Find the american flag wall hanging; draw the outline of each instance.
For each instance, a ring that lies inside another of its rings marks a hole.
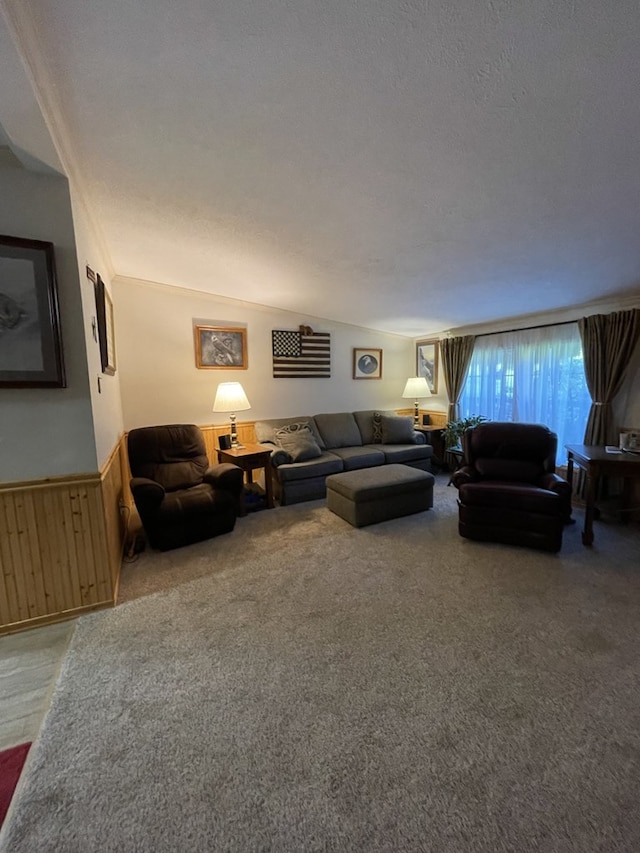
[[[272,330],[273,378],[330,378],[331,374],[330,353],[330,333],[314,332],[309,326],[300,326],[298,331]]]

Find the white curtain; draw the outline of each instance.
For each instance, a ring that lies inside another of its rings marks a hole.
[[[460,399],[460,416],[483,415],[490,420],[538,423],[546,425],[558,434],[558,458],[564,457],[564,444],[582,444],[591,401],[585,379],[581,341],[577,323],[561,325],[477,337],[464,389]]]

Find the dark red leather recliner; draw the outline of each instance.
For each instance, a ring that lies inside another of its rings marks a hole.
[[[147,537],[152,548],[167,550],[193,543],[233,530],[239,510],[243,483],[243,471],[237,466],[227,463],[210,466],[202,433],[196,425],[174,424],[133,429],[129,432],[127,442],[130,468],[133,476],[130,482],[131,491]]]
[[[459,491],[459,533],[469,539],[527,546],[554,552],[560,550],[564,525],[571,522],[571,489],[569,483],[555,473],[557,435],[543,425],[505,422],[487,422],[468,429],[462,439],[464,458],[463,466],[453,474],[452,481]]]

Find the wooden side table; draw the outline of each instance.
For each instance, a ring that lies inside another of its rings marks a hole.
[[[253,470],[264,468],[265,472],[265,486],[266,508],[274,508],[271,472],[271,450],[263,445],[253,444],[248,444],[242,447],[226,449],[218,449],[218,461],[235,464],[245,472],[248,484],[253,484]]]
[[[625,482],[625,503],[629,504],[630,488],[630,481],[640,478],[640,455],[628,452],[609,453],[604,446],[565,445],[568,457],[567,470],[567,480],[572,484],[574,464],[586,472],[585,517],[584,526],[582,534],[582,541],[585,546],[591,546],[594,540],[593,527],[593,522],[597,514],[597,509],[595,505],[599,479],[603,476],[618,477],[623,478]]]
[[[433,460],[439,467],[443,466],[445,461],[444,452],[445,454],[444,441],[442,435],[444,427],[440,426],[426,425],[416,425],[413,430],[425,434],[426,442],[433,447]]]
[[[464,462],[464,451],[460,448],[448,448],[445,453],[454,460],[451,472],[451,476],[447,485],[451,485],[453,482],[453,474],[461,468]]]

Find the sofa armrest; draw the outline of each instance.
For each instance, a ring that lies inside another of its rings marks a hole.
[[[423,433],[418,431],[413,431],[413,443],[420,445],[427,443],[426,437]]]
[[[271,464],[274,469],[284,464],[292,464],[293,459],[290,453],[282,448],[274,446],[270,457]]]
[[[228,492],[236,496],[241,492],[243,485],[244,475],[241,468],[231,463],[220,463],[209,467],[204,475],[203,480],[215,488]]]
[[[163,486],[155,481],[147,478],[139,477],[130,479],[130,487],[138,512],[153,511],[157,510],[162,503],[165,495],[165,490]]]

